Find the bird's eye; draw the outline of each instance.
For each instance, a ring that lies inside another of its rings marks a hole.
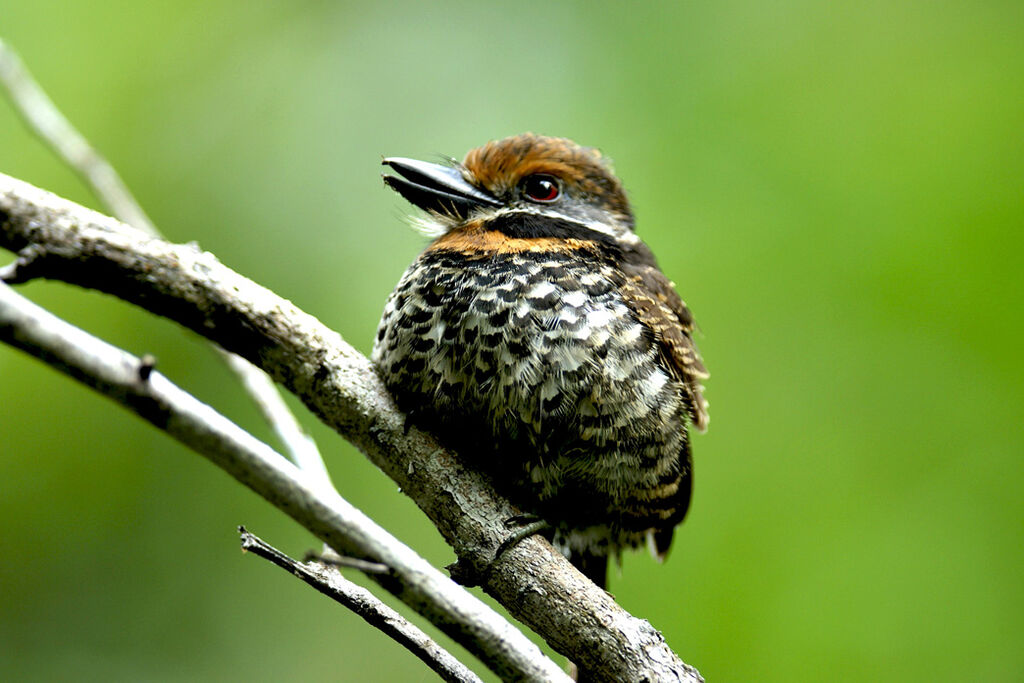
[[[542,174],[534,174],[525,178],[522,183],[522,189],[525,196],[532,201],[541,202],[551,202],[557,199],[560,195],[561,190],[556,179],[551,176]]]

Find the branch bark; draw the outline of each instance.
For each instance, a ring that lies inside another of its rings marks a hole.
[[[611,597],[580,574],[542,538],[531,537],[497,558],[494,554],[508,534],[503,521],[519,512],[497,495],[484,476],[464,466],[457,455],[441,448],[429,435],[418,430],[404,431],[405,416],[397,410],[369,361],[328,328],[287,301],[220,264],[215,257],[193,245],[176,245],[147,237],[133,228],[0,174],[0,246],[25,255],[9,279],[47,277],[106,292],[176,321],[253,362],[297,395],[319,417],[364,452],[424,510],[456,552],[460,565],[517,618],[542,636],[553,647],[599,679],[626,681],[701,681],[697,671],[680,660],[650,624],[625,612]],[[346,550],[323,520],[310,519],[303,525],[337,550]]]
[[[0,282],[0,340],[27,352],[125,406],[220,467],[311,531],[318,534],[331,546],[365,559],[376,568],[385,567],[385,572],[366,572],[371,578],[432,621],[498,673],[507,678],[550,681],[567,680],[564,674],[532,643],[495,612],[441,574],[418,555],[343,499],[327,481],[288,462],[283,456],[177,386],[153,368],[153,359],[140,359],[85,332],[49,313]]]
[[[388,606],[378,600],[367,590],[349,581],[334,567],[318,562],[300,562],[288,556],[248,531],[243,527],[239,527],[242,550],[254,554],[291,573],[321,593],[340,603],[413,653],[439,675],[445,681],[452,683],[480,683],[480,679],[461,663],[421,631]]]
[[[163,237],[139,204],[114,168],[71,124],[32,76],[14,49],[0,39],[0,81],[16,111],[22,116],[28,127],[90,187],[95,195],[116,218],[154,237]],[[315,442],[303,429],[282,398],[277,388],[263,372],[240,357],[215,347],[218,353],[240,380],[295,463],[329,481],[329,475]]]

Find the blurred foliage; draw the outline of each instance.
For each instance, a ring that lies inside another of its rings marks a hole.
[[[568,136],[609,153],[632,195],[640,229],[702,323],[701,345],[710,369],[711,430],[696,439],[697,489],[692,511],[664,567],[642,554],[628,554],[611,587],[622,605],[651,621],[711,681],[1019,679],[1024,671],[1024,560],[1022,294],[1024,290],[1024,4],[1017,2],[798,2],[636,3],[70,2],[0,0],[0,29],[65,113],[113,161],[163,232],[176,241],[196,240],[238,270],[290,298],[368,352],[383,300],[424,241],[399,219],[408,209],[378,180],[380,156],[458,156],[486,140],[526,130]],[[0,679],[253,679],[431,680],[421,664],[352,616],[261,561],[238,554],[234,526],[241,523],[294,554],[316,545],[308,535],[227,477],[145,424],[39,363],[0,347]],[[136,353],[154,352],[166,374],[269,440],[250,403],[203,343],[175,326],[108,297],[52,283],[32,283],[21,290],[73,322]],[[342,493],[441,565],[451,554],[415,507],[357,453],[299,409],[324,450]],[[0,170],[98,208],[87,190],[0,105]]]

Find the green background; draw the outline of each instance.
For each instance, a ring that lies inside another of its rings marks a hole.
[[[610,588],[626,608],[662,629],[671,645],[711,681],[935,680],[1014,681],[1024,676],[1024,498],[1022,492],[1024,385],[1021,297],[1024,292],[1024,2],[699,2],[658,6],[622,3],[35,2],[0,0],[0,36],[14,45],[63,111],[114,163],[161,229],[174,241],[196,240],[232,267],[294,301],[367,353],[384,299],[424,241],[401,220],[408,208],[379,182],[381,155],[435,158],[525,130],[567,136],[606,151],[632,195],[640,231],[695,312],[709,369],[710,432],[695,439],[697,485],[693,507],[666,565],[631,553]],[[316,545],[306,533],[220,472],[151,427],[27,356],[3,346],[0,362],[0,679],[432,680],[415,658],[279,570],[238,551],[234,527],[241,522],[292,554]],[[269,440],[270,436],[234,380],[196,336],[111,298],[54,283],[33,283],[19,290],[80,326],[136,353],[153,352],[165,374]],[[453,558],[434,529],[390,481],[302,409],[345,496],[441,566]],[[97,207],[83,185],[0,104],[0,171]]]

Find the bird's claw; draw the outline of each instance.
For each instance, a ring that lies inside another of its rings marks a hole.
[[[508,551],[527,538],[551,528],[550,523],[535,514],[524,513],[512,516],[504,520],[504,526],[514,531],[505,539],[497,549],[492,565],[498,563]]]

